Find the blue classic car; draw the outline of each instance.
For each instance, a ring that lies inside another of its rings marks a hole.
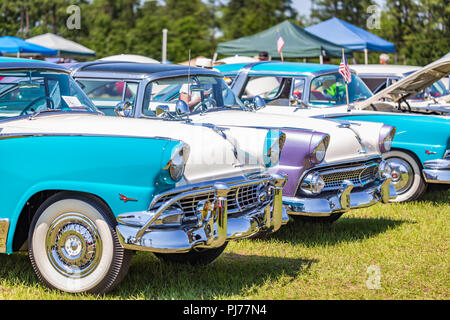
[[[298,118],[299,123],[306,117],[380,122],[397,128],[391,151],[382,155],[390,163],[392,179],[397,191],[397,197],[394,201],[404,201],[418,199],[425,191],[428,183],[450,184],[448,155],[450,148],[450,117],[442,115],[432,115],[409,108],[404,105],[404,99],[450,73],[450,64],[445,61],[438,61],[425,68],[425,74],[414,83],[415,78],[414,73],[384,90],[390,90],[389,95],[398,105],[394,108],[393,103],[385,101],[374,101],[375,97],[358,75],[353,74],[348,88],[350,105],[347,106],[345,82],[338,71],[338,66],[303,63],[264,62],[248,64],[232,64],[215,67],[231,82],[232,89],[241,99],[249,101],[255,96],[262,96],[268,105],[256,112],[287,115]],[[402,89],[402,81],[409,85]],[[377,96],[384,97],[383,89]]]
[[[103,293],[113,289],[126,275],[133,251],[142,250],[152,252],[163,260],[196,264],[208,264],[221,254],[229,241],[276,231],[289,219],[282,207],[282,190],[287,178],[280,175],[266,173],[267,168],[277,164],[284,133],[263,130],[253,141],[255,152],[241,149],[210,128],[189,126],[175,122],[162,124],[163,120],[155,120],[151,127],[146,120],[106,117],[100,113],[69,74],[69,70],[54,64],[26,60],[0,58],[0,252],[8,254],[28,248],[30,260],[37,275],[48,287],[70,292]],[[241,162],[237,167],[235,159],[243,153],[255,162],[251,163]],[[210,155],[222,152],[226,160],[210,163]],[[263,164],[258,158],[271,159]],[[183,136],[183,141],[175,138],[178,134]]]

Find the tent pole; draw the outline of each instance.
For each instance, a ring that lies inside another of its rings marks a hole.
[[[319,57],[320,63],[321,64],[323,64],[323,57],[322,53]]]
[[[365,61],[366,66],[368,63],[368,49],[366,49],[368,48],[364,49]]]
[[[168,29],[163,29],[162,31],[163,35],[162,52],[162,62],[164,65],[167,61],[167,37]]]

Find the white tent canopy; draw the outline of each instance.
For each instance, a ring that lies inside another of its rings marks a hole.
[[[26,40],[27,42],[53,49],[58,51],[58,55],[62,56],[66,55],[75,56],[95,56],[95,51],[75,42],[54,34],[48,33],[30,38]]]
[[[128,62],[147,63],[160,63],[160,62],[154,59],[139,55],[127,54],[123,54],[119,55],[116,55],[103,58],[102,58],[98,60],[105,61],[124,61]]]
[[[226,64],[243,63],[250,63],[259,61],[258,59],[246,56],[242,56],[236,55],[235,56],[224,58],[217,61],[215,62],[220,63]]]

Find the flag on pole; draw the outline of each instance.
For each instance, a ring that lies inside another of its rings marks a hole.
[[[347,84],[351,82],[351,72],[346,58],[344,52],[342,58],[339,68],[339,73],[343,76],[344,80]]]
[[[281,36],[279,31],[277,29],[277,50],[280,55],[282,51],[282,48],[284,47],[285,43],[282,37]]]

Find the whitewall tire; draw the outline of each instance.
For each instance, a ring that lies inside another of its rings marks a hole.
[[[397,193],[397,197],[393,200],[391,202],[413,201],[420,197],[425,191],[427,185],[422,175],[422,171],[420,165],[414,157],[408,153],[402,151],[394,150],[383,154],[383,158],[388,162],[392,169],[391,176],[392,174],[392,181]]]
[[[28,241],[29,249],[29,256],[36,274],[43,283],[51,288],[72,293],[105,293],[113,289],[122,279],[128,270],[131,258],[131,252],[122,248],[114,228],[115,223],[112,214],[107,206],[95,197],[67,192],[61,192],[47,199],[38,209],[31,224]]]

